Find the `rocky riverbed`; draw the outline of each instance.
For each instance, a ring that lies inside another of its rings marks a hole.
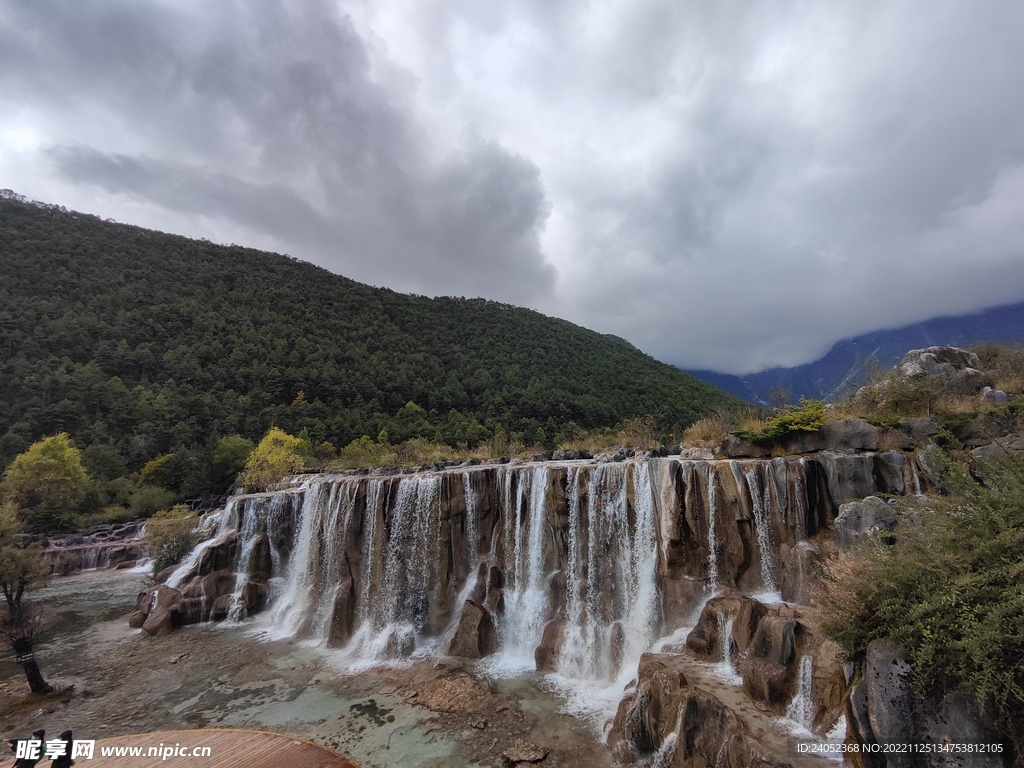
[[[189,627],[165,637],[148,637],[125,626],[134,605],[131,595],[145,587],[143,574],[110,570],[57,579],[34,596],[50,623],[49,639],[37,646],[37,658],[47,679],[56,686],[74,685],[74,695],[66,704],[0,717],[4,737],[27,734],[36,727],[55,734],[70,727],[78,738],[95,738],[168,729],[234,727],[271,730],[299,736],[340,751],[365,768],[503,765],[503,753],[521,740],[542,748],[532,754],[547,753],[540,766],[599,767],[612,765],[610,753],[591,726],[559,711],[563,700],[541,688],[538,675],[488,683],[473,677],[472,666],[426,660],[347,675],[332,667],[322,651],[297,642],[264,640],[250,625],[210,624]],[[22,672],[9,657],[0,671],[0,712],[28,693]]]

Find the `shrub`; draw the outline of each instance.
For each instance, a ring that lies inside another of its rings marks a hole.
[[[141,485],[131,493],[129,509],[132,517],[150,517],[159,510],[167,507],[174,499],[174,493],[159,487],[150,485]]]
[[[198,519],[195,513],[185,505],[177,505],[170,509],[157,512],[146,523],[145,538],[149,549],[154,577],[169,566],[177,564],[185,557],[195,544],[194,533]]]
[[[768,418],[760,430],[741,429],[733,434],[755,443],[771,443],[793,432],[801,431],[816,432],[821,428],[825,420],[825,409],[823,401],[817,400],[808,400],[802,397],[799,407],[789,407]]]
[[[838,556],[828,563],[820,597],[828,633],[854,658],[873,640],[890,636],[907,650],[920,694],[938,694],[962,685],[982,703],[992,704],[1004,716],[1024,706],[1024,465],[1020,459],[1006,460],[1001,466],[986,466],[986,488],[976,483],[962,468],[950,463],[949,482],[950,496],[934,509],[914,512],[919,518],[914,525],[899,526],[894,547],[871,545]]]

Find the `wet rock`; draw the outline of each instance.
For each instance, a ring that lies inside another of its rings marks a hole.
[[[448,649],[448,655],[477,659],[482,658],[494,652],[496,637],[495,628],[490,614],[486,607],[473,600],[465,600],[460,620]]]
[[[415,649],[415,638],[411,630],[397,629],[389,635],[386,647],[386,657],[389,659],[403,659],[409,657]]]
[[[776,766],[783,765],[760,755],[761,750],[733,711],[714,696],[700,688],[690,686],[679,666],[686,663],[680,656],[645,654],[640,662],[636,687],[625,695],[619,706],[608,736],[608,743],[618,761],[626,764],[649,760],[657,752],[662,764],[690,768],[742,768]]]
[[[266,532],[260,532],[253,542],[247,567],[248,581],[265,584],[271,576],[273,567],[271,553],[271,545],[269,537]]]
[[[562,646],[566,621],[559,619],[548,622],[545,626],[542,635],[541,643],[536,647],[534,655],[537,670],[543,672],[555,672],[557,660]]]
[[[353,635],[355,628],[355,583],[353,578],[350,576],[339,583],[333,606],[328,640],[328,644],[333,647],[343,646]]]
[[[512,744],[502,752],[503,758],[511,764],[516,765],[520,763],[536,763],[545,759],[549,752],[547,748],[534,744],[523,739],[516,739]]]
[[[743,690],[753,700],[761,703],[778,714],[784,714],[795,692],[798,661],[797,644],[801,640],[802,626],[794,619],[769,615],[761,620],[747,654],[740,659],[738,670],[743,680]]]
[[[837,544],[845,549],[864,541],[871,540],[891,542],[891,532],[895,530],[898,520],[897,512],[894,506],[889,504],[875,496],[870,496],[860,501],[851,502],[841,505],[839,514],[834,522]]]
[[[151,602],[148,614],[141,628],[143,633],[153,636],[161,636],[169,634],[177,627],[181,625],[183,618],[180,611],[183,599],[180,591],[159,584],[151,593]]]
[[[626,639],[624,627],[622,623],[617,621],[612,624],[610,632],[610,647],[611,675],[613,679],[618,675],[622,665]]]
[[[452,672],[430,681],[419,691],[418,701],[431,710],[443,712],[482,712],[492,706],[492,696],[487,680],[474,677],[465,672]]]
[[[243,585],[241,592],[241,599],[247,614],[257,613],[265,607],[267,597],[269,593],[268,584],[249,581]]]

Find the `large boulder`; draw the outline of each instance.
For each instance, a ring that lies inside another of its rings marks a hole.
[[[979,368],[980,360],[976,354],[960,348],[952,347],[933,346],[921,349],[911,350],[906,353],[897,367],[901,376],[934,375],[940,376],[944,379],[949,379],[959,371]]]
[[[836,541],[840,547],[846,549],[862,541],[873,540],[889,541],[891,532],[896,528],[898,517],[895,507],[875,496],[869,496],[862,500],[841,504],[839,514],[834,522]]]
[[[786,764],[760,754],[760,746],[733,711],[710,693],[700,688],[690,686],[681,668],[687,662],[679,655],[645,654],[641,659],[635,686],[621,700],[607,739],[616,759],[623,764],[651,761],[657,755],[657,764],[682,768],[741,768],[781,766]]]
[[[974,697],[962,691],[953,691],[937,701],[927,701],[922,709],[920,720],[920,731],[918,741],[933,744],[991,744],[1000,742],[1000,735],[991,727],[994,717],[980,708]],[[975,768],[1001,768],[1005,764],[1001,753],[976,753],[969,755],[953,756],[951,761],[945,764]]]
[[[449,655],[478,659],[491,654],[495,649],[496,634],[494,624],[490,614],[485,606],[473,600],[465,600],[460,620],[448,648]]]
[[[785,714],[788,705],[794,695],[797,680],[799,656],[798,651],[802,643],[803,626],[794,619],[770,615],[760,621],[748,652],[739,659],[738,670],[743,680],[743,689],[750,698],[780,715]]]
[[[257,583],[267,583],[272,575],[272,569],[271,542],[266,532],[260,532],[253,542],[247,566],[247,572],[248,580]]]
[[[163,585],[159,585],[150,592],[150,606],[145,620],[141,628],[143,633],[152,636],[161,636],[169,634],[177,627],[183,623],[184,616],[181,610],[183,599],[181,592]]]
[[[543,629],[541,642],[535,649],[535,663],[537,671],[554,673],[563,642],[566,623],[564,619],[557,619],[547,623]]]

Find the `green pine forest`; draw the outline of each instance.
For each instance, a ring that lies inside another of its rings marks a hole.
[[[112,478],[134,472],[160,456],[209,456],[220,439],[234,434],[256,442],[274,425],[311,443],[343,446],[365,434],[375,439],[383,432],[392,443],[417,437],[453,446],[474,444],[501,433],[518,442],[554,445],[589,430],[608,429],[633,416],[652,416],[666,437],[718,408],[738,401],[619,340],[537,312],[481,299],[423,297],[367,286],[287,256],[160,233],[50,206],[0,199],[0,468],[42,437],[67,431],[94,473]]]

